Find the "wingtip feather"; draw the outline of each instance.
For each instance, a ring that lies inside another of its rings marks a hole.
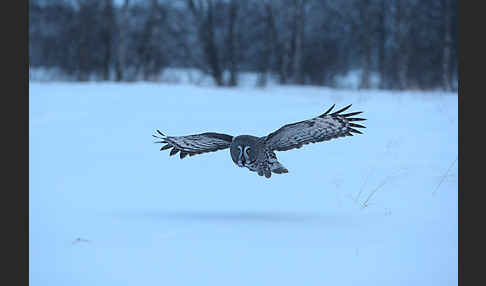
[[[349,131],[354,133],[363,134],[361,131],[351,128],[350,129]]]
[[[348,104],[350,105],[346,106],[343,108],[333,113],[335,115],[336,115],[348,109],[352,106],[352,104]]]
[[[347,118],[348,121],[364,121],[368,119],[362,118]]]
[[[163,146],[160,148],[160,152],[161,151],[172,148],[173,147],[169,144],[167,144]]]
[[[356,115],[363,113],[364,112],[360,111],[358,112],[354,112],[345,114],[341,114],[341,116],[346,117],[348,117]]]
[[[327,111],[320,116],[321,117],[327,115],[335,106],[335,104],[333,104]]]
[[[350,126],[360,128],[367,128],[365,126],[358,124],[353,123],[349,123]]]

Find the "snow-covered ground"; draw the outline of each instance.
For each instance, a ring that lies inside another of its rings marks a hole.
[[[29,183],[29,263],[30,285],[361,285],[457,285],[458,277],[457,94],[434,92],[395,92],[340,90],[311,87],[272,87],[264,89],[244,88],[233,89],[149,83],[120,84],[106,83],[38,83],[30,82]],[[211,131],[234,135],[247,134],[262,136],[288,123],[311,118],[322,113],[335,102],[337,108],[353,103],[349,111],[364,111],[364,134],[305,146],[300,149],[277,153],[278,158],[289,169],[289,173],[265,178],[234,165],[227,150],[181,159],[161,151],[151,136],[156,128],[169,135],[182,135]]]

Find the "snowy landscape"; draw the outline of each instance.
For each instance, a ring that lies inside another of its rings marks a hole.
[[[437,91],[403,91],[335,89],[323,87],[270,85],[261,89],[243,84],[237,88],[219,88],[185,82],[177,84],[149,82],[126,83],[30,81],[29,87],[29,285],[374,285],[458,285],[458,136],[457,93]],[[172,136],[211,132],[263,136],[286,124],[311,118],[323,113],[334,103],[338,109],[352,103],[349,112],[362,111],[363,134],[307,145],[300,149],[277,153],[280,162],[289,169],[289,173],[265,178],[233,164],[228,150],[179,159],[162,151],[151,135],[158,129]]]

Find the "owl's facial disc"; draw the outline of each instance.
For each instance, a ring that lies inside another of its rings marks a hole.
[[[245,146],[244,151],[245,149],[245,155],[248,155],[249,157],[250,148],[251,150],[250,146]]]
[[[239,151],[238,157],[238,161],[237,163],[239,167],[244,167],[245,163],[245,157],[243,153],[243,149],[239,144],[237,147]]]
[[[240,167],[247,167],[255,162],[255,160],[252,161],[250,152],[252,152],[251,147],[248,145],[243,144],[241,145],[237,145],[236,148],[238,151],[235,153],[236,157],[235,163]]]
[[[246,160],[244,155],[242,155],[241,158],[242,165],[245,165]]]

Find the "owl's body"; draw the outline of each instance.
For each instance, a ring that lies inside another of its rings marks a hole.
[[[179,152],[181,159],[188,155],[191,156],[198,154],[230,148],[230,154],[233,161],[238,167],[245,167],[261,176],[270,178],[272,173],[280,174],[289,172],[278,160],[274,151],[284,151],[300,147],[305,144],[319,142],[346,136],[354,136],[350,133],[362,133],[352,127],[362,128],[366,127],[351,122],[365,120],[362,118],[352,118],[351,116],[359,114],[362,112],[357,112],[345,114],[339,114],[343,111],[349,109],[350,105],[336,112],[328,114],[333,109],[334,105],[325,113],[312,119],[285,125],[276,131],[264,137],[257,137],[249,135],[242,135],[234,137],[226,134],[214,133],[206,133],[184,136],[166,136],[157,130],[160,136],[153,136],[162,140],[155,143],[167,143],[159,150],[164,150],[174,148],[170,152],[171,156]]]
[[[264,174],[267,178],[271,176],[271,172],[276,173],[287,173],[288,171],[278,160],[274,152],[267,147],[266,144],[265,137],[258,137],[247,135],[241,135],[233,138],[230,147],[230,152],[233,162],[240,167],[246,167],[251,171],[258,172],[260,176]]]

